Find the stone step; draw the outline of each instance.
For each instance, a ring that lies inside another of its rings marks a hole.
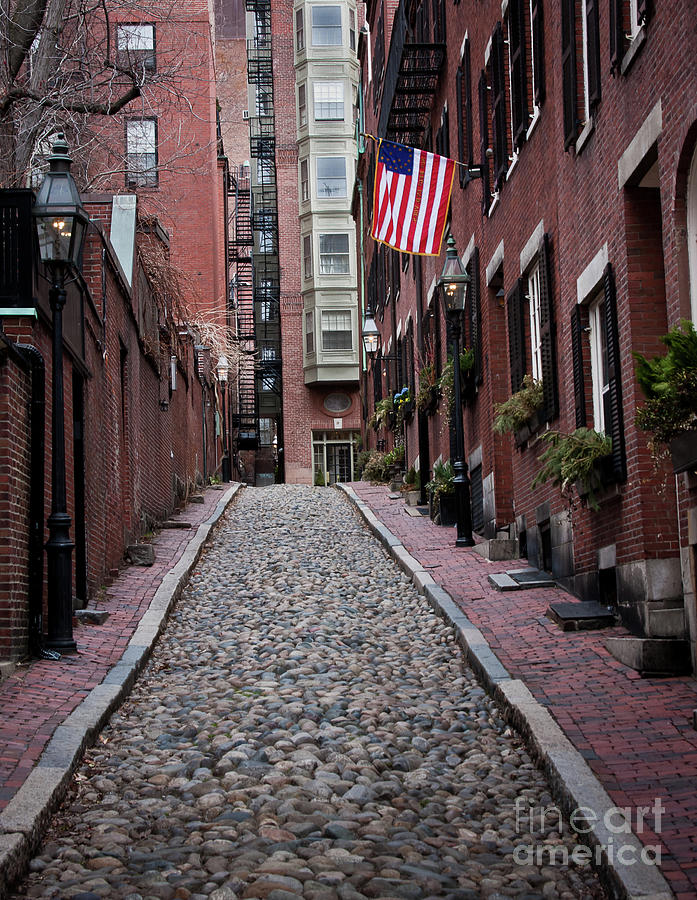
[[[177,520],[168,520],[164,522],[159,526],[163,529],[190,529],[194,526],[189,522]]]
[[[553,587],[558,586],[556,582],[548,573],[530,568],[509,570],[504,573],[499,573],[488,576],[489,583],[498,590],[505,591],[543,587]]]
[[[520,558],[520,553],[518,541],[513,539],[503,538],[493,538],[478,543],[473,549],[485,558],[494,561],[499,561]]]
[[[675,608],[655,608],[650,610],[646,628],[647,636],[653,638],[670,638],[687,639],[685,612],[683,607]]]
[[[551,603],[547,611],[548,617],[558,624],[563,631],[595,630],[614,626],[616,622],[616,617],[610,609],[594,601],[572,602]]]
[[[612,637],[607,639],[606,648],[616,659],[644,676],[663,675],[677,675],[690,674],[691,668],[690,641],[684,640],[633,637]]]

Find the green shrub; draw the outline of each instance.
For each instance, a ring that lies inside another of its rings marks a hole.
[[[541,380],[536,381],[529,375],[525,375],[522,388],[505,401],[495,404],[495,418],[493,424],[493,430],[500,434],[517,431],[530,420],[534,413],[542,408],[544,404],[543,384]]]
[[[386,455],[378,451],[369,451],[370,455],[363,469],[362,476],[362,480],[383,483],[389,481],[389,464],[385,460]]]

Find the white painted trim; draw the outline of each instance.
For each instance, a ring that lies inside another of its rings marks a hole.
[[[525,245],[520,255],[520,275],[524,274],[538,255],[540,246],[544,233],[544,220],[540,220]]]
[[[435,291],[437,278],[434,274],[431,284],[428,289],[427,294],[427,306],[430,307],[432,302]]]
[[[399,340],[401,336],[402,330],[402,320],[400,319],[397,326],[397,331],[396,335],[398,341]]]
[[[484,65],[485,69],[488,65],[492,49],[492,37],[490,37],[486,46],[484,54]]]
[[[470,262],[474,252],[475,246],[475,241],[474,234],[472,234],[466,249],[462,255],[461,260],[463,267],[467,268]]]
[[[35,319],[38,318],[36,307],[8,307],[6,308],[0,308],[0,318],[5,317],[30,317]]]
[[[468,31],[466,30],[464,35],[462,41],[460,49],[460,61],[462,61],[464,57],[464,52],[465,44],[468,38]]]
[[[580,304],[587,302],[595,292],[602,281],[604,271],[608,261],[608,246],[606,242],[602,248],[598,251],[593,259],[586,267],[577,279],[577,303]]]
[[[592,135],[595,126],[593,117],[589,116],[580,135],[578,137],[575,144],[575,153],[579,154]]]
[[[691,317],[693,322],[697,322],[697,149],[695,149],[691,163],[688,177],[686,203],[687,209],[687,230],[688,252],[689,282],[690,288]]]
[[[623,189],[651,148],[657,141],[662,131],[662,111],[661,100],[659,99],[618,161],[618,189]]]
[[[470,470],[477,467],[478,465],[482,464],[483,459],[482,448],[481,444],[477,447],[470,453],[468,461],[468,466]]]
[[[504,240],[502,239],[493,254],[486,268],[486,284],[489,285],[493,279],[503,263],[504,257]]]

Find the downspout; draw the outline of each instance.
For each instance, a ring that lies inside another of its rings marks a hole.
[[[36,656],[47,655],[43,648],[43,590],[45,462],[45,364],[41,353],[34,346],[15,343],[0,329],[0,339],[17,365],[30,375],[31,383],[30,422],[30,484],[29,507],[28,572],[28,648],[31,655]]]
[[[207,481],[207,450],[206,446],[207,442],[206,413],[206,397],[205,384],[202,380],[201,384],[202,396],[202,430],[203,470],[203,484],[205,485]]]

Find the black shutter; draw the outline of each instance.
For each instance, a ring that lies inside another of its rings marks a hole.
[[[543,0],[532,0],[531,9],[531,27],[534,85],[534,101],[536,105],[541,106],[545,98],[545,80],[544,47],[543,8]]]
[[[563,103],[564,149],[568,149],[575,141],[577,133],[577,113],[576,109],[577,101],[576,68],[575,19],[575,0],[562,0],[561,4],[562,20],[562,59]]]
[[[456,102],[457,126],[458,160],[464,164],[464,121],[463,98],[462,94],[463,90],[463,80],[462,65],[457,69],[456,78]],[[462,165],[458,167],[459,171],[459,183],[461,188],[464,188],[467,182],[467,171],[466,166]]]
[[[550,238],[548,234],[544,234],[539,254],[540,292],[540,327],[542,372],[544,399],[544,420],[549,422],[558,417],[559,411],[555,316],[550,251]]]
[[[505,89],[504,42],[502,26],[498,21],[493,34],[491,60],[492,58],[493,94],[492,120],[494,140],[494,187],[497,191],[504,183],[508,165],[507,124]]]
[[[465,126],[466,150],[466,157],[465,161],[468,167],[474,167],[473,126],[472,95],[471,60],[470,59],[470,45],[469,38],[465,38],[463,60],[462,60],[464,81],[464,100]]]
[[[488,122],[488,105],[486,72],[482,68],[478,86],[480,122],[480,162],[482,177],[482,215],[487,215],[490,204],[490,179],[489,160],[487,153],[489,141]]]
[[[0,192],[0,306],[20,308],[29,308],[35,305],[33,297],[33,277],[35,262],[35,232],[32,219],[33,192],[28,189],[14,189]]]
[[[591,110],[595,108],[599,102],[601,97],[600,44],[599,35],[598,0],[586,0],[586,32],[588,67],[588,94],[589,106]]]
[[[608,396],[605,429],[612,439],[612,462],[613,474],[617,481],[624,481],[626,477],[626,465],[624,435],[620,356],[615,283],[612,267],[609,263],[605,269],[603,279],[605,310],[605,323],[607,346],[608,384]]]
[[[471,280],[470,287],[469,319],[470,347],[474,352],[474,362],[473,373],[475,382],[478,386],[483,382],[482,369],[482,339],[481,306],[480,274],[479,267],[479,249],[475,247],[468,267]]]
[[[585,427],[587,423],[585,392],[585,372],[583,360],[583,326],[580,306],[577,305],[572,312],[571,319],[572,354],[574,389],[575,415],[575,428]]]
[[[613,76],[620,70],[624,47],[623,10],[624,0],[610,0],[610,50],[611,72]]]
[[[527,73],[526,64],[524,22],[525,0],[511,0],[509,7],[509,49],[511,66],[512,118],[512,125],[513,145],[516,150],[521,146],[525,139],[528,123]]]
[[[507,298],[508,316],[509,346],[511,381],[511,389],[513,393],[519,391],[522,387],[526,364],[525,357],[525,324],[523,311],[524,289],[524,279],[519,278],[515,286],[509,293]]]

